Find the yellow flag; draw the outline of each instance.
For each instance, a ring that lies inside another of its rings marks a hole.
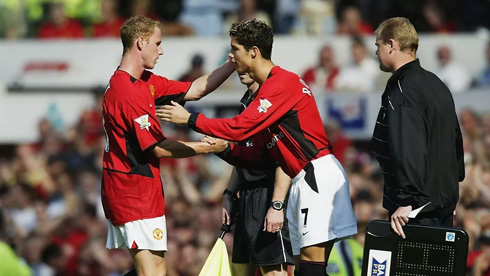
[[[229,262],[229,259],[225,243],[221,238],[218,238],[199,275],[200,276],[230,276],[232,275]]]

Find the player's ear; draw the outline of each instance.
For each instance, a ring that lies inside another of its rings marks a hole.
[[[251,53],[251,57],[254,58],[257,56],[258,48],[255,46],[253,46],[251,50],[252,50]]]
[[[144,42],[144,38],[140,36],[136,41],[136,45],[139,50],[141,50],[143,47]]]

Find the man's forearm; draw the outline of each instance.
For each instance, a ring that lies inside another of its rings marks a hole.
[[[233,65],[231,62],[227,61],[219,67],[209,74],[204,75],[195,80],[192,84],[190,89],[185,98],[185,100],[193,101],[194,100],[198,100],[213,91],[223,83],[231,74],[235,70]]]
[[[199,154],[203,154],[210,153],[217,151],[217,147],[203,142],[187,142],[171,140],[164,140],[155,146],[153,150],[154,154],[159,158],[182,158],[194,156]]]
[[[285,202],[291,183],[291,178],[286,174],[284,172],[279,166],[276,170],[276,179],[275,181],[273,194],[272,201],[276,201],[277,200],[283,202]]]

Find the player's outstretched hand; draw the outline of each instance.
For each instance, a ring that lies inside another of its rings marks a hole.
[[[407,224],[409,220],[408,216],[409,216],[412,210],[412,206],[401,206],[394,212],[390,219],[391,223],[391,227],[395,233],[402,237],[404,240],[406,237],[402,227],[406,225]]]
[[[190,115],[190,114],[186,109],[177,103],[173,101],[171,101],[171,105],[165,105],[158,109],[156,109],[156,116],[160,119],[164,121],[171,122],[175,124],[182,125],[186,125],[189,119]]]

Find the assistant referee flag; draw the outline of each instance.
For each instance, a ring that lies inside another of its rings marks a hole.
[[[199,275],[200,276],[211,276],[209,275],[218,276],[232,276],[231,272],[228,255],[225,243],[222,238],[218,238]]]

